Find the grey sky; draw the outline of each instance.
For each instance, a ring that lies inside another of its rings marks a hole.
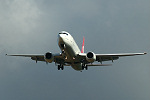
[[[92,51],[96,53],[116,53],[139,52],[146,52],[150,53],[150,2],[149,0],[77,0],[71,1],[69,0],[0,0],[0,72],[0,100],[51,100],[49,99],[57,100],[101,100],[99,99],[108,100],[150,100],[150,65],[149,61],[150,57],[149,54],[142,56],[129,57],[121,58],[113,63],[113,66],[107,67],[96,67],[92,68],[90,67],[88,71],[79,72],[75,71],[70,67],[66,67],[64,71],[58,71],[54,63],[46,65],[45,63],[41,62],[36,63],[29,58],[11,57],[6,57],[4,53],[9,53],[14,54],[18,53],[25,54],[43,54],[49,51],[55,53],[60,52],[60,51],[57,45],[57,36],[58,32],[65,30],[72,34],[78,45],[81,47],[83,35],[85,38],[85,52]],[[104,62],[109,64],[112,62]]]

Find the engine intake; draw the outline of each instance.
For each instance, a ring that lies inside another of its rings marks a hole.
[[[45,53],[44,57],[45,61],[49,62],[49,63],[53,62],[54,58],[52,53],[50,52],[46,52],[48,53]]]
[[[91,63],[92,63],[96,60],[96,56],[95,53],[91,52],[88,52],[86,56],[86,60]]]

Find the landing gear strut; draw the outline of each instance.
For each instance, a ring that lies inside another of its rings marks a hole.
[[[59,69],[64,70],[64,66],[61,64],[59,65],[58,66],[58,70],[61,70]]]

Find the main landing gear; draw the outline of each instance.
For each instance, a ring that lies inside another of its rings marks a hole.
[[[87,70],[88,70],[88,66],[84,64],[82,64],[82,70],[86,69]]]
[[[58,66],[58,70],[61,70],[59,69],[64,70],[64,66],[61,64],[59,65]]]

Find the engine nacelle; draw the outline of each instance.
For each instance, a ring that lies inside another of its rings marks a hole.
[[[50,62],[48,63],[52,63],[54,61],[54,57],[52,53],[50,52],[46,52],[48,53],[45,53],[44,57],[45,61]]]
[[[92,63],[96,60],[96,56],[95,53],[91,52],[88,52],[86,56],[86,60],[91,63]]]

